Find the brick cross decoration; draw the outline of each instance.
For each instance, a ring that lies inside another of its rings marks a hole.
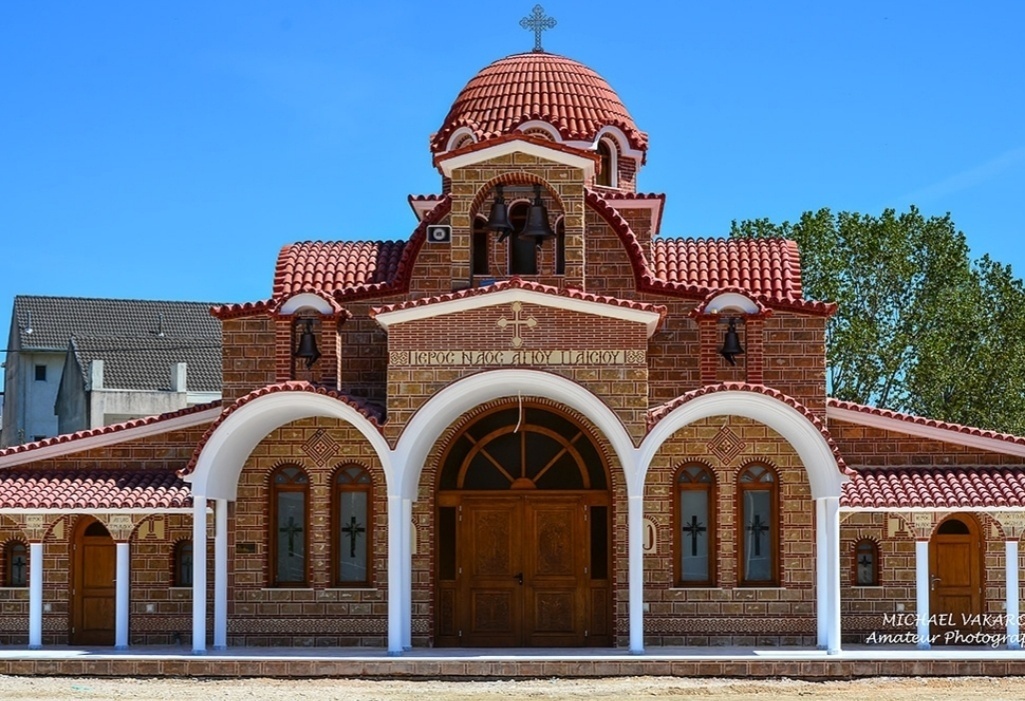
[[[342,532],[348,536],[350,540],[350,557],[356,557],[356,547],[357,539],[366,529],[358,524],[355,516],[351,516],[349,525],[343,528]]]
[[[511,304],[514,313],[512,321],[503,317],[498,320],[497,325],[503,329],[509,326],[513,327],[514,336],[512,340],[512,346],[519,349],[523,344],[523,340],[520,334],[520,327],[523,326],[530,328],[537,326],[538,322],[534,317],[529,317],[525,319],[521,319],[522,304],[518,301]]]
[[[296,535],[303,532],[303,527],[295,523],[293,516],[289,516],[287,525],[279,528],[279,532],[284,533],[288,535],[288,554],[290,557],[295,555],[295,545],[294,540]]]
[[[698,554],[697,550],[698,546],[698,539],[703,533],[707,531],[706,527],[702,526],[698,520],[696,515],[692,515],[690,523],[682,528],[683,532],[688,534],[692,542],[692,556],[696,557]]]
[[[761,520],[760,514],[755,514],[753,521],[746,529],[753,535],[754,541],[754,556],[760,556],[760,544],[762,534],[769,530],[769,526]]]
[[[557,23],[554,18],[545,16],[543,7],[539,4],[533,7],[531,15],[526,16],[520,20],[520,26],[529,31],[533,31],[535,35],[535,44],[533,50],[535,52],[543,52],[541,37],[543,31],[555,27]]]

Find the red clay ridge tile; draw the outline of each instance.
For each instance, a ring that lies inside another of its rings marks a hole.
[[[1010,434],[927,418],[840,400],[830,397],[827,401],[827,406],[901,421],[913,424],[949,431],[960,434],[986,438],[1025,446],[1025,437]]]
[[[241,407],[258,398],[281,392],[307,392],[328,396],[352,407],[371,422],[375,427],[380,428],[386,419],[384,409],[357,397],[352,397],[332,389],[312,384],[306,381],[289,381],[260,388],[240,398],[224,409],[205,433],[195,448],[187,466],[178,472],[178,476],[185,477],[194,470],[200,454],[214,432],[228,417]]]
[[[68,434],[64,434],[24,444],[9,447],[0,451],[0,457],[23,453],[47,447],[64,444],[91,437],[115,433],[129,429],[158,423],[179,417],[202,412],[220,405],[220,399],[210,402],[163,414],[145,417]]]
[[[423,297],[399,303],[373,308],[369,311],[369,317],[374,318],[379,314],[455,300],[491,294],[510,289],[523,289],[559,297],[563,297],[656,313],[660,315],[659,324],[664,320],[667,310],[666,306],[588,293],[576,288],[561,288],[523,279],[518,276],[482,287],[472,288],[430,297]]]
[[[723,391],[740,391],[758,393],[778,400],[800,412],[823,436],[830,448],[841,472],[852,477],[856,472],[847,466],[838,447],[822,420],[797,400],[775,389],[762,385],[740,382],[727,382],[714,385],[709,385],[686,393],[671,401],[648,410],[647,425],[649,431],[676,408],[699,397]]]

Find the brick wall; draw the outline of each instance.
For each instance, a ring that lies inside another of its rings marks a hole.
[[[650,645],[803,645],[815,642],[815,602],[814,505],[806,472],[795,452],[781,436],[762,424],[738,417],[712,417],[681,429],[659,449],[648,472],[645,497],[645,517],[655,523],[657,552],[645,556],[645,640]],[[716,581],[712,587],[677,587],[674,580],[673,511],[674,480],[679,466],[695,463],[711,468],[715,477],[717,522]],[[779,548],[780,586],[754,587],[738,586],[737,529],[737,478],[740,471],[752,462],[773,466],[779,479],[779,515],[781,524]],[[709,449],[709,443],[724,426],[745,443],[744,449],[727,463]],[[626,620],[626,591],[621,591],[617,616],[621,624]],[[628,643],[622,629],[619,644]]]

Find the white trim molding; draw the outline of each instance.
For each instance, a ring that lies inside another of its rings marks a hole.
[[[578,168],[583,171],[585,180],[593,180],[595,169],[594,159],[586,156],[568,153],[564,150],[549,147],[529,141],[525,138],[517,138],[500,142],[491,146],[456,156],[440,156],[438,166],[445,177],[450,177],[456,169],[475,165],[488,160],[515,153],[522,153],[562,165]]]
[[[279,315],[286,316],[293,315],[298,312],[303,310],[310,309],[324,315],[332,315],[335,311],[327,300],[318,294],[310,293],[300,293],[289,298],[283,303],[278,311]]]
[[[734,310],[738,310],[742,313],[747,314],[757,314],[760,310],[756,302],[748,296],[740,293],[732,292],[727,292],[714,296],[708,303],[704,305],[704,313],[711,314],[715,314],[728,313]]]
[[[525,303],[608,318],[644,324],[649,338],[658,327],[661,316],[659,312],[636,309],[605,303],[514,287],[508,289],[471,295],[452,300],[446,300],[379,313],[374,317],[385,330],[394,325],[446,315],[517,302]]]

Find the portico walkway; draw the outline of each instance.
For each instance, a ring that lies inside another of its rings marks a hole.
[[[935,648],[929,651],[906,648],[847,645],[839,655],[803,648],[655,648],[638,656],[625,650],[567,649],[508,650],[496,649],[414,649],[399,657],[389,657],[384,649],[329,648],[304,650],[292,648],[233,648],[229,651],[194,656],[186,647],[142,647],[122,652],[107,648],[48,647],[42,651],[0,647],[0,675],[104,676],[291,677],[502,678],[648,676],[829,679],[886,676],[1025,676],[1025,652],[1002,649],[974,648]]]

